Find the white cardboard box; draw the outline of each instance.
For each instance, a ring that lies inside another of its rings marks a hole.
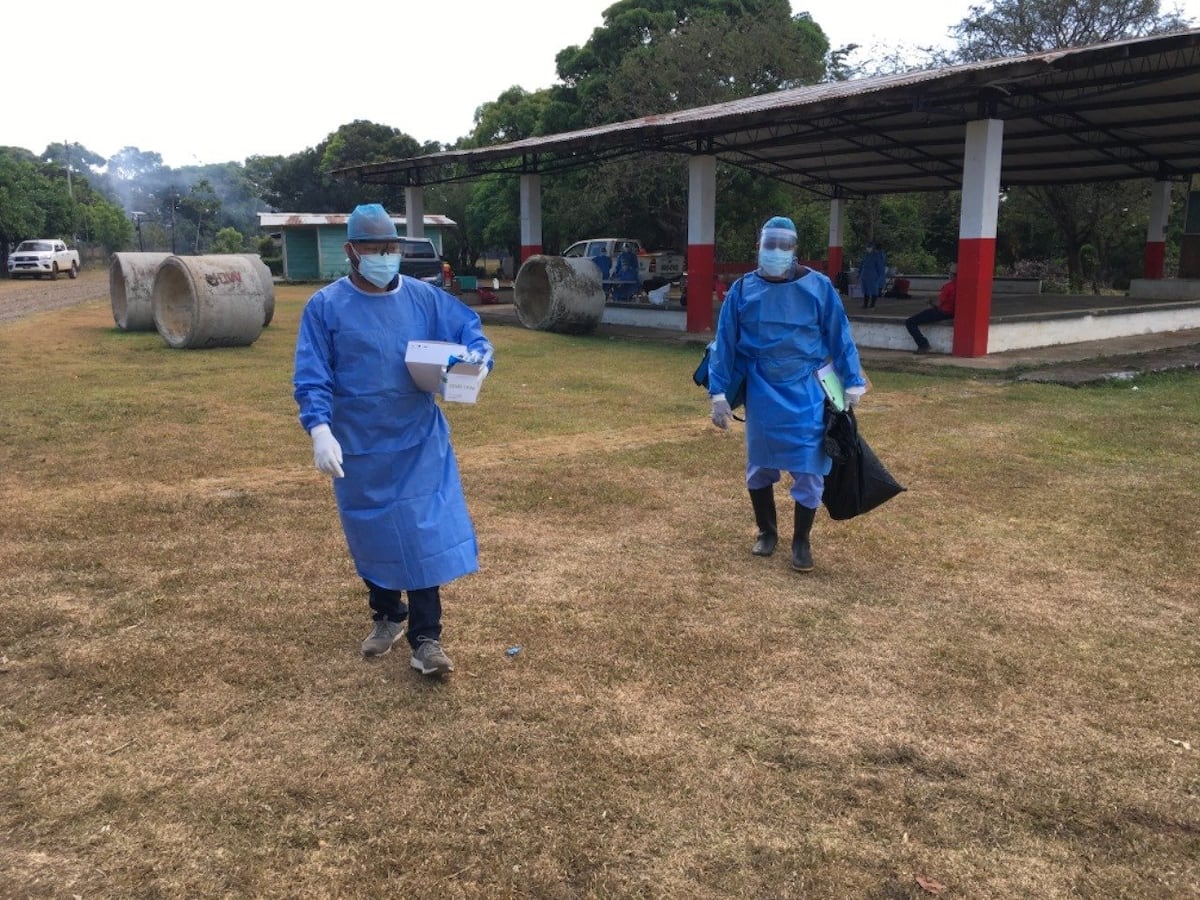
[[[449,342],[433,341],[410,341],[406,350],[405,362],[414,381],[420,389],[436,394],[451,402],[476,403],[486,372],[486,366],[457,363],[451,368],[447,368],[451,357],[465,355],[468,349],[463,345]]]
[[[471,365],[464,363],[457,363],[443,374],[442,396],[447,401],[473,404],[477,401],[487,370],[485,365]]]

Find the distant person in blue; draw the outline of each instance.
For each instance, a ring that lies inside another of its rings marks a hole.
[[[612,264],[612,260],[604,251],[601,247],[597,246],[593,251],[590,257],[598,268],[606,294],[610,287],[608,283],[610,278]]]
[[[399,275],[400,239],[389,215],[380,204],[359,205],[348,218],[348,240],[343,246],[351,267],[350,274],[314,293],[303,310],[295,352],[294,391],[301,423],[311,436],[316,468],[331,476],[345,538],[357,571],[367,587],[374,628],[361,646],[364,656],[385,655],[407,630],[412,666],[425,675],[446,675],[454,666],[441,645],[441,585],[478,569],[477,542],[463,494],[447,421],[433,395],[416,387],[404,361],[411,340],[436,340],[466,345],[468,361],[491,365],[493,349],[474,310],[437,287]]]
[[[795,503],[791,567],[804,574],[814,569],[809,535],[832,461],[824,451],[825,395],[815,372],[830,359],[843,384],[848,404],[857,405],[867,388],[842,302],[832,282],[823,274],[799,265],[795,259],[797,232],[790,218],[774,217],[766,222],[760,233],[757,269],[738,280],[730,289],[721,308],[709,370],[712,422],[725,430],[733,416],[725,392],[744,377],[746,381],[745,434],[747,453],[746,480],[759,533],[752,553],[769,557],[777,547],[778,535],[774,488],[784,470],[792,477],[791,495]]]
[[[860,284],[863,295],[863,309],[874,308],[883,291],[886,281],[886,257],[879,245],[870,241],[866,246],[866,252],[860,266]]]
[[[614,266],[612,277],[613,283],[613,299],[619,301],[629,301],[637,294],[639,287],[639,272],[637,254],[626,246],[619,251]]]

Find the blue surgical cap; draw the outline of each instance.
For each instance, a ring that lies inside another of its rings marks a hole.
[[[769,219],[763,226],[763,232],[768,229],[788,231],[794,234],[798,232],[792,220],[786,217],[780,216],[776,216]]]
[[[361,204],[355,208],[347,220],[348,242],[362,241],[398,241],[399,237],[394,223],[381,204]]]

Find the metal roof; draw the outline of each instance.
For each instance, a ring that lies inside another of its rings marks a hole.
[[[585,129],[474,149],[457,150],[335,170],[364,182],[415,185],[468,179],[495,172],[549,174],[620,157],[651,152],[716,155],[723,162],[761,173],[827,197],[960,189],[966,123],[983,117],[1004,120],[1002,182],[1004,186],[1113,181],[1143,178],[1182,179],[1200,170],[1200,28],[1169,34],[881,77],[815,85]]]
[[[258,215],[260,227],[345,225],[350,214],[324,214],[289,212],[260,212]],[[448,228],[457,225],[455,221],[443,215],[427,214],[422,217],[424,225],[430,227]],[[407,217],[403,215],[390,215],[391,220],[398,226],[407,226]]]

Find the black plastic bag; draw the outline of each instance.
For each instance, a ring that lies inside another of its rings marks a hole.
[[[827,403],[826,416],[825,449],[833,461],[832,469],[825,479],[822,501],[831,519],[838,520],[849,519],[874,509],[906,489],[893,478],[858,431],[857,421],[852,408],[839,412]]]
[[[709,382],[709,362],[714,342],[710,342],[706,347],[702,358],[693,375],[693,380],[696,385],[707,389]],[[735,385],[731,385],[732,390],[727,390],[726,395],[731,410],[735,410],[745,405],[746,391],[746,385],[744,375]]]

